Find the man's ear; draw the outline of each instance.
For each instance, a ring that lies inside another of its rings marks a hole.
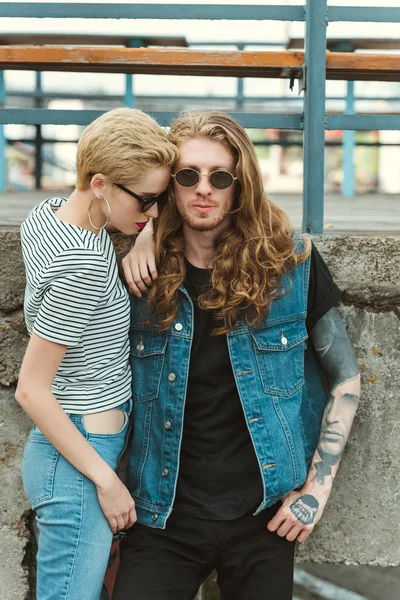
[[[101,173],[96,173],[92,178],[90,184],[92,190],[94,194],[97,198],[99,198],[104,194],[105,188],[107,181],[108,180],[106,176]]]

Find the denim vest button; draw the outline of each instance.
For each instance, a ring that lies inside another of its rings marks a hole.
[[[172,425],[170,421],[166,421],[164,424],[165,429],[171,429]]]
[[[183,327],[184,326],[180,323],[176,323],[174,327],[175,327],[175,330],[180,331],[182,331]]]
[[[140,344],[138,344],[136,348],[139,352],[144,350],[144,346],[141,342]]]
[[[168,376],[168,380],[172,382],[176,380],[176,375],[174,373],[170,373]]]
[[[283,345],[287,345],[288,341],[286,337],[284,336],[282,336],[281,341],[281,342]]]
[[[151,518],[152,518],[152,521],[156,521],[157,520],[159,515],[157,514],[153,514]]]
[[[169,472],[167,468],[164,468],[162,472],[162,476],[165,477],[169,474]]]

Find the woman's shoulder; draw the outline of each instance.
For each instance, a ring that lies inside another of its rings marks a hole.
[[[106,275],[108,271],[108,262],[102,252],[97,248],[93,248],[76,245],[78,246],[65,248],[55,255],[48,268],[56,274],[66,272],[70,273],[75,272],[89,272],[94,270],[98,273],[102,273]]]
[[[66,200],[62,198],[48,198],[33,209],[21,227],[21,242],[27,273],[36,280],[48,284],[55,279],[59,280],[78,276],[81,281],[86,277],[91,278],[91,274],[104,282],[108,274],[109,266],[103,247],[106,240],[102,239],[109,234],[105,234],[97,236],[88,230],[66,223],[56,217],[55,212]]]
[[[108,233],[102,232],[98,235],[82,227],[63,221],[57,217],[57,210],[66,203],[66,199],[62,197],[51,197],[46,199],[32,209],[22,224],[21,229],[21,242],[23,246],[29,247],[36,253],[49,253],[54,257],[60,253],[77,252],[81,257],[86,252],[90,255],[96,254],[100,256],[104,254],[103,250],[107,243]]]

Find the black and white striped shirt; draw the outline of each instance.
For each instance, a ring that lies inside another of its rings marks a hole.
[[[53,342],[67,346],[67,351],[53,381],[52,392],[66,412],[78,414],[95,413],[116,407],[131,398],[131,373],[129,363],[129,336],[130,306],[129,295],[118,277],[115,253],[110,237],[104,229],[97,235],[80,227],[66,223],[57,218],[53,211],[67,201],[63,198],[48,198],[31,211],[21,228],[21,240],[27,280],[24,307],[25,318],[28,331]]]

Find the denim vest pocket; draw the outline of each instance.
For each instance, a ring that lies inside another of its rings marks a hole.
[[[267,394],[282,396],[292,396],[304,383],[304,363],[305,341],[308,337],[304,319],[291,322],[284,322],[271,326],[267,326],[251,329],[257,362],[264,391]]]
[[[167,344],[167,334],[162,332],[157,332],[147,329],[131,329],[130,336],[131,349],[130,353],[132,373],[133,397],[134,402],[144,402],[152,400],[158,396],[162,371],[165,359],[165,352]]]
[[[51,499],[53,494],[54,477],[59,456],[59,452],[56,449],[45,437],[35,425],[27,441],[24,452],[22,470],[23,483],[26,495],[31,504],[33,511],[40,504]]]

